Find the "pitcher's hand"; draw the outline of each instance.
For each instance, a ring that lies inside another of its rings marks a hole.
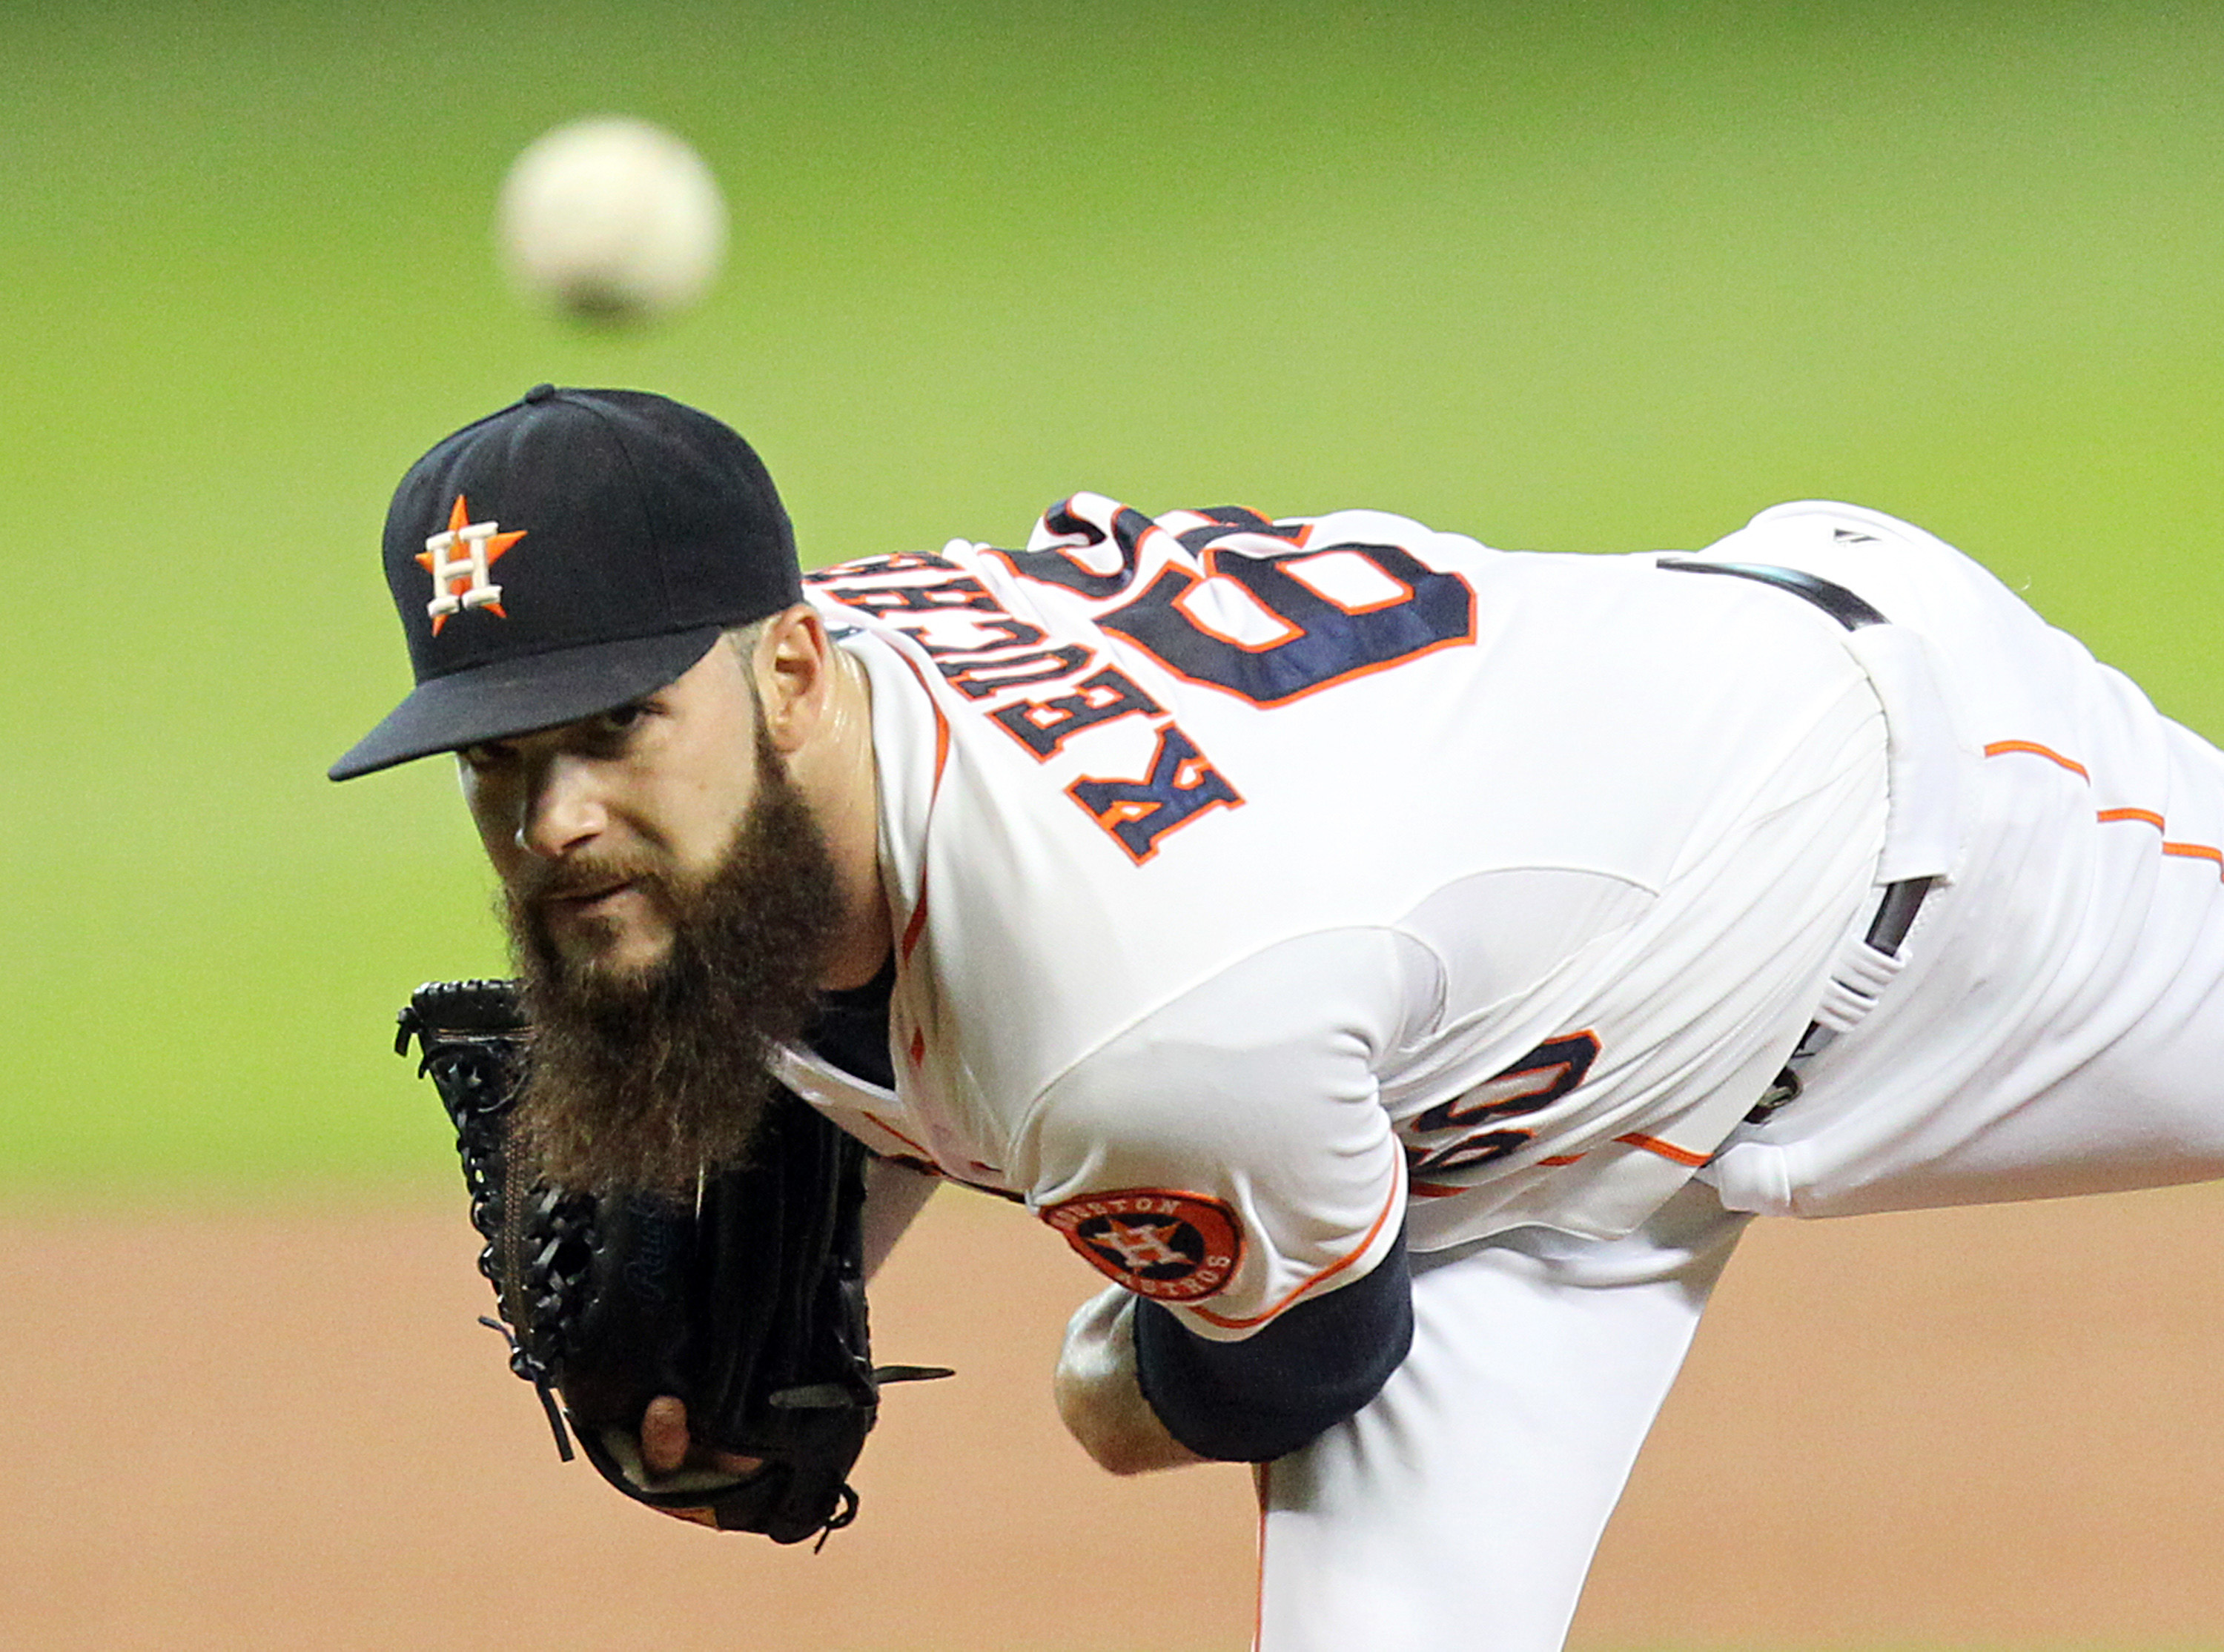
[[[719,1472],[742,1478],[762,1467],[762,1460],[712,1449],[694,1441],[688,1431],[685,1403],[672,1396],[661,1396],[649,1402],[640,1426],[642,1464],[654,1475],[668,1476],[685,1470]]]

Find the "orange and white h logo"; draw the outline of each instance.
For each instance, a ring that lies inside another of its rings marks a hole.
[[[438,634],[448,618],[466,608],[483,608],[497,617],[507,617],[501,605],[502,587],[490,580],[491,564],[527,533],[524,530],[501,533],[496,521],[471,523],[465,496],[458,494],[445,530],[427,538],[425,551],[415,558],[431,574],[434,594],[426,607],[433,634]]]
[[[1141,1221],[1113,1218],[1106,1221],[1102,1231],[1090,1233],[1088,1242],[1115,1252],[1127,1271],[1134,1272],[1148,1266],[1185,1265],[1191,1260],[1167,1242],[1166,1231],[1179,1229],[1177,1220]]]

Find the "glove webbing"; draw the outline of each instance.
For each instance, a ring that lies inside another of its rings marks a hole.
[[[509,1345],[510,1369],[535,1389],[563,1460],[572,1460],[572,1430],[555,1390],[562,1384],[570,1400],[567,1364],[580,1354],[574,1339],[604,1298],[599,1279],[609,1245],[627,1246],[626,1226],[643,1219],[630,1201],[607,1211],[616,1228],[604,1232],[603,1210],[592,1195],[550,1189],[529,1177],[527,1154],[513,1151],[509,1115],[528,1056],[526,1025],[512,983],[476,980],[427,984],[401,1013],[395,1049],[404,1055],[413,1036],[426,1045],[418,1071],[433,1077],[454,1126],[471,1201],[470,1217],[483,1241],[477,1264],[496,1290],[502,1320],[483,1318]],[[818,1481],[829,1502],[809,1527],[796,1523],[799,1498],[807,1508],[812,1472],[808,1451],[791,1459],[775,1452],[764,1472],[740,1481],[707,1504],[692,1493],[672,1494],[645,1485],[614,1452],[606,1422],[591,1429],[575,1422],[578,1443],[601,1473],[636,1499],[703,1523],[763,1531],[782,1543],[843,1528],[856,1516],[856,1493],[841,1479]],[[946,1367],[870,1365],[869,1354],[833,1380],[807,1379],[766,1394],[760,1403],[783,1412],[862,1410],[869,1430],[880,1384],[951,1376]],[[835,1239],[834,1228],[788,1229],[778,1241],[819,1252]],[[833,1219],[834,1199],[822,1207],[806,1197],[797,1201],[822,1224]],[[698,1188],[693,1220],[710,1220],[705,1189]],[[780,1283],[791,1290],[814,1289],[803,1275]],[[736,1214],[729,1189],[717,1226]],[[789,1298],[775,1313],[796,1311],[803,1303]],[[855,1330],[860,1352],[865,1343],[862,1317]],[[808,1177],[808,1155],[791,1161]],[[841,1221],[854,1224],[858,1212],[852,1204]],[[835,1249],[856,1245],[855,1229]]]

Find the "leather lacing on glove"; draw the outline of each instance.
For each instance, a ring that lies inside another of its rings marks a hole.
[[[859,1498],[843,1476],[810,1453],[773,1460],[750,1475],[649,1475],[639,1454],[638,1438],[598,1411],[593,1432],[558,1398],[568,1367],[583,1357],[610,1361],[607,1323],[600,1346],[582,1350],[576,1340],[597,1308],[596,1268],[610,1265],[603,1251],[637,1262],[643,1222],[660,1220],[629,1200],[610,1207],[619,1228],[607,1233],[595,1197],[535,1182],[511,1149],[509,1120],[528,1034],[511,984],[497,980],[427,984],[400,1013],[396,1052],[406,1055],[413,1037],[424,1047],[419,1073],[432,1078],[455,1127],[473,1226],[483,1240],[477,1267],[495,1289],[501,1319],[480,1319],[506,1339],[511,1371],[534,1387],[563,1461],[572,1461],[574,1434],[598,1472],[639,1501],[702,1523],[762,1531],[786,1543],[816,1535],[819,1543],[856,1519]],[[855,1292],[856,1324],[843,1335],[850,1352],[816,1359],[836,1379],[789,1383],[752,1401],[778,1414],[857,1412],[856,1423],[826,1425],[860,1441],[873,1422],[881,1384],[950,1376],[948,1368],[867,1364],[861,1282],[853,1248],[841,1263]],[[690,1233],[705,1214],[700,1188],[694,1213],[671,1212],[672,1232]],[[800,1483],[820,1486],[810,1512],[799,1519],[792,1488]],[[832,1132],[812,1115],[807,1129]]]

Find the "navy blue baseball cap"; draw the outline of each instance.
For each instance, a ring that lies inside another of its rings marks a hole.
[[[801,582],[791,526],[761,460],[739,435],[711,416],[653,394],[537,386],[514,405],[456,432],[426,453],[401,480],[389,512],[382,540],[386,576],[406,636],[417,684],[408,697],[327,772],[341,781],[433,753],[565,723],[617,707],[672,682],[700,659],[725,629],[765,618],[801,600]]]

